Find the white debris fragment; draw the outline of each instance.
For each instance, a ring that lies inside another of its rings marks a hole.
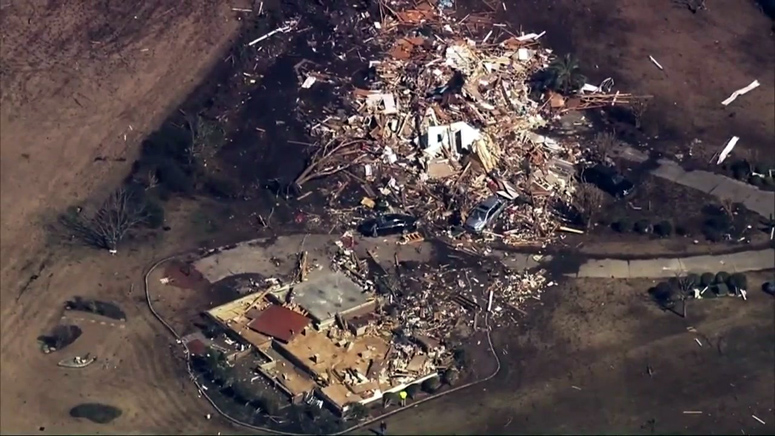
[[[313,76],[308,76],[302,84],[301,87],[305,89],[309,89],[316,81],[316,78]]]
[[[657,60],[650,55],[649,54],[649,58],[652,63],[658,68],[663,71],[664,69],[658,61],[657,63]]]
[[[729,154],[734,148],[740,138],[734,135],[728,142],[720,154],[717,161],[717,165],[721,164],[725,160]]]
[[[721,103],[724,106],[731,104],[736,98],[747,93],[756,88],[760,86],[759,80],[755,80],[745,87],[737,90],[732,93],[728,98]]]
[[[522,42],[533,41],[537,40],[543,36],[545,35],[546,31],[542,31],[542,32],[538,34],[534,33],[529,33],[515,38],[519,41]]]
[[[248,43],[248,46],[252,46],[272,36],[277,33],[286,33],[293,29],[299,23],[295,20],[289,20],[285,26],[282,26]]]

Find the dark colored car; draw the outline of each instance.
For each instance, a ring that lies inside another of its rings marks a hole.
[[[408,215],[398,214],[385,214],[372,219],[369,219],[359,224],[357,230],[365,236],[375,237],[393,235],[414,232],[417,228],[417,218]]]
[[[634,191],[635,187],[633,183],[618,172],[615,168],[601,164],[599,164],[582,170],[581,175],[582,181],[593,184],[605,192],[617,198],[622,198],[631,195]]]

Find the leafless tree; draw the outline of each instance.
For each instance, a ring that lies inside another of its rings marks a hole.
[[[617,142],[616,136],[611,132],[602,132],[596,134],[594,138],[595,151],[599,160],[606,161],[610,157],[614,147],[616,146]]]
[[[214,151],[219,147],[223,139],[222,132],[216,123],[208,120],[198,114],[196,117],[186,116],[186,121],[188,125],[191,136],[191,143],[188,150],[188,154],[189,164],[193,164],[196,159],[205,158],[206,153],[211,150]]]
[[[675,274],[676,279],[676,283],[680,292],[680,299],[682,303],[682,311],[680,315],[685,319],[687,315],[687,302],[689,295],[689,293],[693,292],[699,283],[697,281],[698,279],[696,275],[689,275],[683,276],[679,273]]]
[[[581,215],[587,229],[591,227],[598,212],[603,202],[605,195],[600,189],[590,184],[585,183],[578,186],[575,193],[575,199],[574,204]]]
[[[722,199],[720,203],[722,209],[731,221],[734,220],[735,204],[734,200],[728,199]]]
[[[76,213],[71,213],[60,216],[59,222],[69,234],[69,236],[93,247],[102,248],[115,252],[117,246],[126,235],[130,229],[141,223],[146,219],[145,206],[132,192],[124,188],[120,188],[112,193],[93,214],[83,211]]]
[[[635,127],[639,129],[644,115],[647,111],[649,106],[649,99],[637,99],[631,103],[630,109],[635,121]]]
[[[147,176],[147,189],[152,189],[157,186],[159,182],[158,180],[158,176],[156,172],[156,170],[149,170]]]

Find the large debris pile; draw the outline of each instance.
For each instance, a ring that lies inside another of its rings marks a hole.
[[[422,3],[414,9],[386,14],[381,23],[374,24],[372,43],[378,44],[385,50],[385,57],[371,61],[367,76],[344,101],[351,106],[310,126],[313,134],[324,144],[312,159],[309,167],[295,182],[300,186],[312,178],[340,173],[360,183],[366,194],[365,206],[373,204],[371,197],[383,197],[393,206],[423,219],[430,229],[447,230],[451,222],[464,220],[466,212],[478,202],[495,193],[512,201],[503,220],[503,229],[498,233],[484,233],[512,243],[547,242],[559,227],[553,203],[569,201],[573,190],[570,174],[580,151],[572,144],[562,144],[532,132],[546,125],[550,106],[530,99],[527,81],[534,73],[547,67],[552,52],[537,45],[535,34],[515,36],[496,23],[490,23],[491,30],[479,41],[463,36],[487,19],[482,16],[456,21],[443,15],[428,3]]]

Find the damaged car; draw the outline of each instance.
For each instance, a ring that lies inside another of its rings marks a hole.
[[[505,210],[510,202],[506,199],[496,194],[487,198],[481,202],[470,211],[463,225],[464,229],[473,233],[480,233],[492,224],[499,215]]]
[[[357,228],[358,232],[367,237],[378,237],[410,233],[416,231],[418,220],[413,216],[401,214],[385,214],[374,218],[366,220],[360,223]]]

